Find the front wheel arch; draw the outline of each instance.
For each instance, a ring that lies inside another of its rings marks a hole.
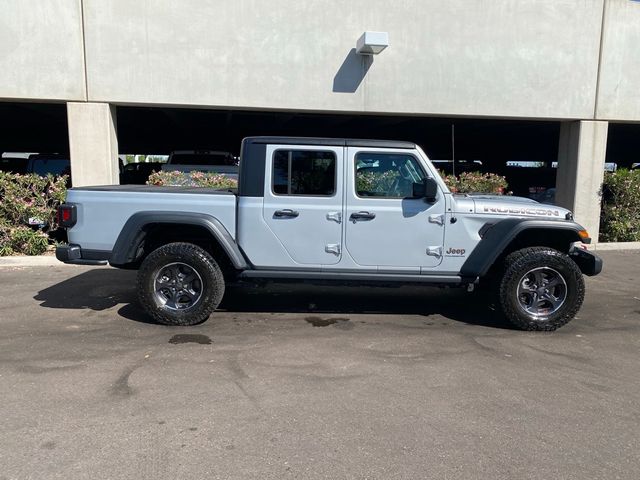
[[[511,218],[499,221],[494,224],[489,223],[480,229],[481,239],[462,266],[460,272],[464,278],[476,279],[494,275],[496,270],[500,269],[506,257],[517,250],[529,247],[547,247],[566,254],[570,251],[572,244],[581,241],[578,232],[584,228],[577,223],[546,220],[515,218]]]

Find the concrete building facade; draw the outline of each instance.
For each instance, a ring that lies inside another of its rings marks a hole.
[[[75,184],[116,183],[118,144],[115,112],[118,106],[164,106],[221,109],[278,110],[396,115],[552,120],[561,122],[557,202],[576,211],[576,217],[597,238],[599,211],[597,195],[605,159],[608,122],[640,122],[640,49],[640,2],[632,0],[404,0],[396,3],[385,0],[333,0],[298,2],[291,0],[197,0],[132,2],[127,0],[5,0],[0,7],[0,101],[67,102],[70,149]],[[391,46],[373,58],[355,54],[356,40],[365,31],[388,31]]]

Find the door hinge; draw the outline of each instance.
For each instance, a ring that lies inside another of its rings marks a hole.
[[[443,250],[442,246],[433,246],[431,247],[427,247],[426,252],[427,256],[433,256],[437,258],[443,257],[442,256],[442,250]]]
[[[327,244],[325,247],[325,252],[334,254],[339,256],[341,252],[341,248],[340,244]]]
[[[429,224],[430,223],[432,223],[440,225],[444,225],[445,220],[444,219],[444,214],[433,214],[428,217]]]
[[[342,220],[342,216],[341,212],[330,212],[326,214],[326,219],[331,221],[335,221],[336,223],[340,224]]]

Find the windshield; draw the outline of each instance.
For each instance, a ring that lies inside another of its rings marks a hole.
[[[70,161],[66,159],[34,159],[32,165],[33,173],[37,174],[41,176],[46,176],[47,174],[60,175],[70,175]]]

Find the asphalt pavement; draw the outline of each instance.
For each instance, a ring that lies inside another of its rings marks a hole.
[[[279,285],[228,289],[220,310],[206,323],[188,329],[150,324],[135,302],[135,272],[105,268],[66,266],[0,267],[0,479],[616,479],[639,479],[640,471],[640,252],[602,252],[606,268],[600,276],[587,279],[586,301],[576,320],[554,333],[531,333],[514,330],[497,319],[480,296],[461,291],[423,288],[370,288]]]

